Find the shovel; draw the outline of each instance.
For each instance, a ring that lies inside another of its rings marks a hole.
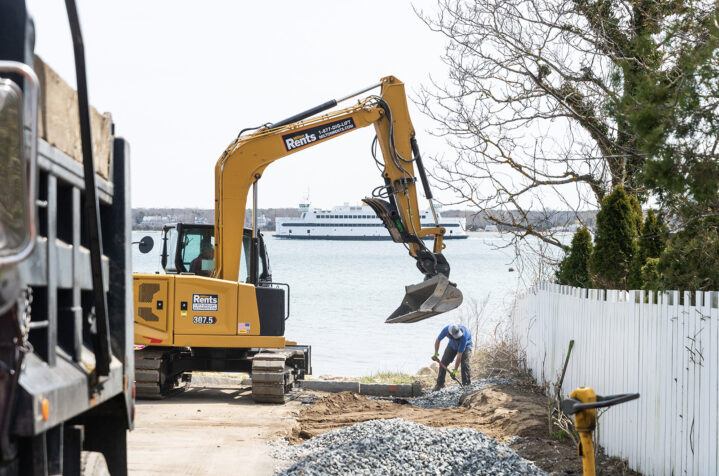
[[[440,273],[418,284],[405,286],[406,293],[399,307],[386,319],[385,323],[410,323],[419,321],[456,308],[462,303],[463,297],[461,291],[444,275]]]
[[[432,359],[437,362],[441,367],[445,369],[445,370],[455,382],[457,382],[461,387],[465,387],[464,386],[452,373],[442,362],[441,360],[436,357]]]

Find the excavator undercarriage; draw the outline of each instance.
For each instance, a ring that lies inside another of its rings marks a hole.
[[[289,347],[285,349],[272,351],[265,350],[253,356],[252,361],[252,392],[253,400],[258,402],[283,403],[294,396],[292,391],[305,374],[301,367],[304,361],[304,354],[302,350]]]
[[[229,349],[146,347],[135,350],[136,378],[136,396],[142,399],[161,399],[184,391],[190,384],[193,371],[247,373],[251,375],[253,400],[257,402],[282,403],[293,397],[293,390],[311,369],[309,365],[310,359],[310,346],[287,345],[284,349]]]
[[[191,373],[178,373],[173,375],[173,362],[179,359],[183,350],[179,349],[151,348],[145,348],[135,351],[135,361],[136,397],[142,399],[160,399],[182,391],[191,380]]]

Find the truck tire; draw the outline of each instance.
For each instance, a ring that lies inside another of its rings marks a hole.
[[[104,456],[101,452],[87,451],[82,451],[81,456],[81,476],[111,476]]]

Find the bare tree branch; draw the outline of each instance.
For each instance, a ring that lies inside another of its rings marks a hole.
[[[453,158],[435,158],[436,167],[432,174],[442,187],[455,193],[459,203],[471,204],[504,231],[513,233],[513,243],[540,242],[559,250],[566,249],[568,240],[557,233],[557,229],[586,225],[586,209],[596,209],[605,193],[618,185],[640,195],[646,192],[638,178],[647,157],[626,113],[641,106],[634,97],[644,72],[662,73],[669,88],[683,81],[677,52],[693,46],[697,39],[675,34],[683,23],[700,21],[710,9],[711,2],[693,2],[689,9],[684,2],[622,0],[438,0],[436,13],[416,12],[429,29],[445,36],[447,43],[443,57],[449,73],[447,84],[433,80],[413,98],[422,111],[437,124],[434,134],[444,138],[455,154]],[[706,145],[714,150],[719,143],[715,136]]]

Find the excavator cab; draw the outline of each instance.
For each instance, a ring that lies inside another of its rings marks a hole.
[[[204,252],[209,246],[210,250],[214,245],[214,227],[210,225],[177,223],[172,225],[166,225],[163,229],[161,263],[165,273],[189,273],[209,276],[214,266],[214,253],[209,254]],[[200,266],[193,269],[193,263]],[[204,273],[197,273],[198,269]]]
[[[196,274],[210,277],[214,266],[214,252],[206,252],[215,246],[213,225],[177,223],[163,226],[161,241],[162,239],[161,264],[165,273]],[[252,229],[245,229],[243,234],[242,247],[242,258],[240,265],[238,282],[265,285],[273,284],[269,258],[262,233],[258,233],[258,246],[253,248]],[[147,253],[152,249],[152,240],[146,236],[143,240],[148,240],[149,246],[143,247],[141,242],[140,252]],[[252,272],[252,264],[254,260],[258,263],[256,277]]]

